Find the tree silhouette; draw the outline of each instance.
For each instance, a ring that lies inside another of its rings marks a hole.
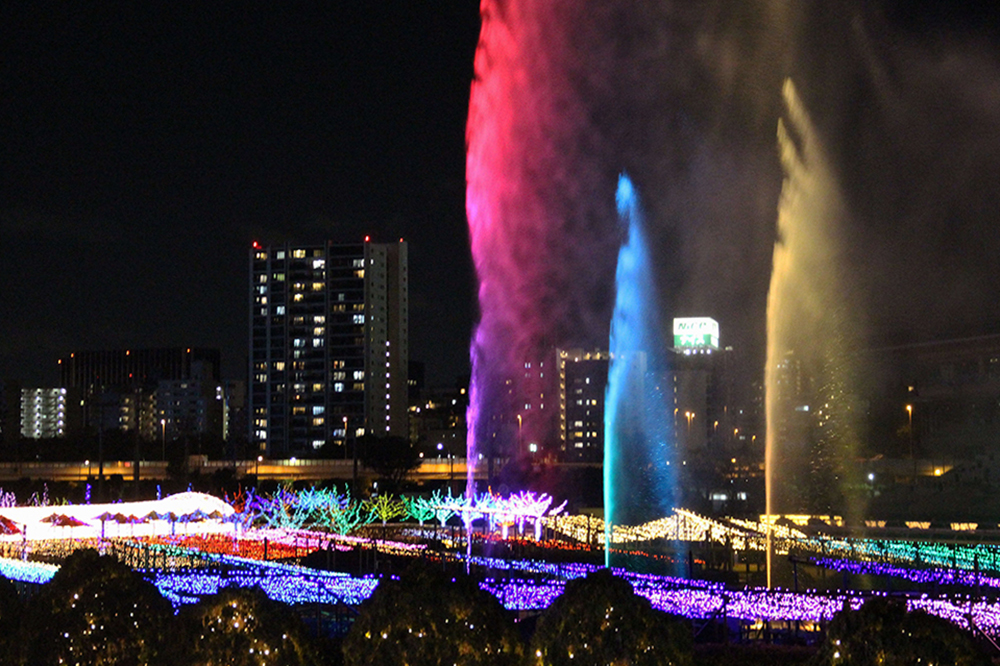
[[[575,666],[579,664],[618,664],[634,666],[686,666],[692,663],[692,641],[689,629],[681,621],[653,608],[647,599],[635,594],[629,583],[615,576],[606,568],[582,578],[569,581],[562,595],[540,616],[530,652],[534,664],[550,666]]]
[[[166,663],[165,646],[174,621],[171,605],[152,584],[112,557],[99,555],[95,550],[79,550],[68,557],[58,572],[29,603],[22,629],[22,664],[111,664],[125,666]]]
[[[0,666],[4,666],[16,664],[17,644],[17,635],[20,625],[23,607],[16,588],[10,580],[0,575]]]
[[[826,639],[814,661],[817,666],[828,664],[842,666],[900,666],[912,664],[947,664],[957,666],[976,666],[992,663],[978,651],[970,633],[941,618],[920,611],[908,612],[904,601],[877,597],[868,601],[857,611],[845,609],[836,615],[829,625]]]
[[[394,436],[382,437],[367,435],[359,440],[359,460],[366,467],[377,473],[388,486],[387,490],[397,490],[408,473],[416,469],[420,464],[419,452],[406,438]]]
[[[183,663],[193,666],[257,666],[263,664],[278,666],[304,666],[318,663],[316,650],[310,639],[300,618],[285,604],[271,600],[259,588],[235,588],[223,590],[181,610],[179,617],[184,636],[185,651]]]
[[[346,666],[382,666],[388,664],[445,664],[461,666],[511,666],[522,663],[523,651],[511,618],[494,597],[479,588],[475,581],[464,575],[452,576],[417,561],[398,579],[383,579],[371,597],[361,606],[359,616],[342,646]]]

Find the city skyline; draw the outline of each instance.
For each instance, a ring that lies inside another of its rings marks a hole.
[[[53,9],[5,7],[1,15],[13,38],[3,46],[0,146],[0,237],[10,249],[0,269],[6,295],[0,302],[0,375],[35,384],[55,383],[57,357],[71,350],[188,345],[221,348],[225,376],[243,378],[246,352],[245,253],[251,243],[350,241],[370,234],[375,242],[392,242],[402,235],[411,246],[413,359],[427,363],[429,385],[447,385],[468,371],[468,344],[477,309],[464,206],[465,124],[479,22],[477,2],[429,8],[360,6],[248,13],[218,8]],[[797,67],[823,85],[803,83],[826,133],[836,148],[853,207],[865,214],[851,225],[862,251],[849,258],[870,298],[875,331],[892,341],[932,340],[1000,331],[993,276],[1000,253],[992,236],[996,212],[982,191],[999,169],[996,140],[1000,118],[988,90],[1000,79],[996,11],[982,3],[886,3],[865,14],[851,2],[843,5],[869,19],[867,38],[850,46],[854,62],[840,71],[812,50]],[[670,261],[683,254],[684,270],[668,266],[660,280],[682,291],[689,310],[670,314],[715,316],[727,337],[757,370],[763,323],[757,312],[766,290],[766,258],[774,231],[774,205],[781,180],[774,153],[777,95],[748,112],[755,137],[734,139],[726,161],[710,151],[733,137],[728,126],[706,145],[716,170],[703,173],[734,193],[700,230],[684,226],[675,232],[699,251],[666,253]],[[734,29],[725,28],[715,46],[737,49],[736,74],[759,74]],[[831,55],[845,49],[843,32],[825,34]],[[763,182],[752,217],[741,197]],[[662,225],[673,210],[662,203],[650,216]],[[883,171],[882,166],[912,162],[911,171]],[[699,243],[711,234],[721,234],[714,250]],[[890,82],[876,92],[868,79],[879,76]],[[676,100],[696,110],[703,98]],[[896,131],[891,143],[872,136]],[[900,74],[905,59],[917,65]]]

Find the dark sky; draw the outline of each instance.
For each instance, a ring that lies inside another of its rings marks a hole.
[[[242,377],[247,335],[247,252],[251,241],[354,239],[366,234],[383,243],[404,237],[410,242],[412,358],[426,362],[430,381],[447,385],[466,370],[474,291],[464,210],[464,130],[479,21],[476,1],[271,3],[4,3],[0,10],[0,311],[0,377],[54,383],[57,356],[73,349],[181,345],[220,347],[227,376]]]
[[[247,334],[247,250],[251,242],[353,239],[370,233],[375,241],[409,240],[411,265],[411,357],[427,363],[429,383],[446,386],[468,370],[468,341],[477,310],[464,207],[464,134],[479,22],[477,0],[340,1],[324,3],[176,3],[0,3],[0,376],[53,384],[58,356],[74,349],[191,345],[222,348],[226,376],[242,378]],[[676,161],[684,177],[648,157],[650,215],[680,240],[681,302],[694,314],[711,314],[722,322],[724,342],[738,340],[759,368],[770,249],[781,177],[773,140],[783,75],[793,74],[834,162],[852,218],[844,223],[850,272],[873,340],[902,341],[1000,332],[1000,39],[996,3],[900,0],[786,3],[768,0],[683,6],[654,0],[621,0],[685,34],[669,48],[690,42],[679,58],[656,66],[645,114],[661,115],[672,128],[636,144]],[[614,53],[627,52],[628,36],[610,33]]]

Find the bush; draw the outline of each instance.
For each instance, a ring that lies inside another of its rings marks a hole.
[[[153,585],[114,558],[101,556],[95,550],[80,550],[69,556],[56,574],[29,603],[22,629],[22,664],[111,664],[124,666],[163,663],[167,636],[173,626],[172,607]]]
[[[4,577],[0,576],[0,666],[16,663],[16,657],[17,635],[20,625],[23,610],[23,606],[15,586],[11,581]]]
[[[540,616],[531,649],[532,661],[539,666],[578,666],[582,664],[618,664],[634,666],[689,666],[692,662],[692,640],[689,628],[682,621],[653,608],[648,600],[635,594],[629,583],[615,576],[608,569],[601,569],[584,578],[568,581],[562,595]]]
[[[523,649],[508,613],[491,594],[480,589],[476,583],[465,575],[450,576],[417,561],[398,579],[383,579],[371,597],[362,604],[358,618],[343,644],[344,659],[347,666],[402,664],[444,664],[460,666],[502,666],[519,664],[523,658]]]
[[[315,649],[299,616],[285,604],[271,600],[258,588],[240,588],[223,590],[181,610],[179,617],[184,637],[183,663],[193,666],[254,666],[264,663],[275,666],[303,666],[318,663]]]
[[[970,634],[944,619],[920,611],[908,612],[904,601],[876,597],[868,601],[857,611],[845,609],[836,615],[829,625],[826,639],[814,661],[817,666],[828,664],[842,666],[899,666],[920,663],[962,666],[971,666],[991,663],[977,649]]]

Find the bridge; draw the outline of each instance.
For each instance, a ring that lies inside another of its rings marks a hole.
[[[345,459],[330,460],[312,459],[279,459],[211,461],[202,456],[191,456],[187,471],[209,476],[220,470],[232,470],[237,477],[256,475],[260,480],[309,481],[334,479],[347,480],[354,478],[354,460]],[[35,462],[0,463],[0,482],[22,479],[61,481],[84,481],[97,478],[100,468],[98,461],[68,462]],[[461,481],[467,477],[467,459],[441,457],[424,459],[418,468],[406,477],[413,480]],[[164,480],[168,478],[168,463],[164,461],[139,461],[139,480]],[[103,474],[105,478],[116,475],[130,481],[135,476],[135,462],[119,461],[104,461]],[[484,460],[475,470],[475,479],[486,480],[487,466]],[[358,463],[357,475],[367,479],[376,475]]]

